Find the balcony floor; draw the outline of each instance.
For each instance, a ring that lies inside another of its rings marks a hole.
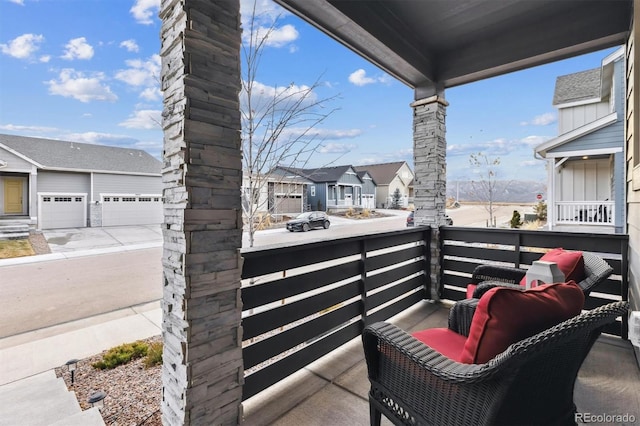
[[[357,338],[249,400],[244,403],[245,425],[347,425],[352,426],[369,424],[368,392],[369,386],[361,341]],[[604,335],[597,341],[583,365],[576,382],[575,401],[578,412],[597,414],[622,415],[628,413],[635,416],[636,421],[640,421],[640,375],[630,343]],[[424,301],[390,320],[401,328],[411,331],[434,327],[446,327],[449,305]],[[392,424],[383,417],[382,425]]]

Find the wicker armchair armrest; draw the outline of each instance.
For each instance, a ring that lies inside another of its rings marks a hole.
[[[478,299],[488,291],[493,288],[498,287],[505,287],[512,288],[520,290],[524,290],[526,288],[518,284],[507,283],[499,281],[485,281],[478,284],[473,293],[472,298]]]
[[[464,299],[457,302],[452,306],[449,312],[448,328],[457,333],[468,337],[472,319],[479,301],[476,297],[471,299]]]
[[[526,270],[510,267],[490,265],[478,265],[474,270],[472,277],[472,284],[478,284],[484,281],[497,281],[515,284],[519,283],[526,274]]]
[[[416,419],[415,424],[485,424],[490,423],[506,390],[499,379],[497,363],[479,364],[464,364],[453,361],[392,324],[380,322],[366,327],[362,336],[371,387],[369,397],[383,412],[388,417],[397,419],[393,422],[398,424],[408,417]]]

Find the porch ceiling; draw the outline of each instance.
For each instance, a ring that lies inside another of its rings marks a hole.
[[[431,95],[442,89],[622,44],[626,41],[632,17],[632,0],[582,0],[568,1],[546,0],[435,0],[422,1],[410,0],[274,0],[279,4],[312,24],[416,90],[416,99]]]

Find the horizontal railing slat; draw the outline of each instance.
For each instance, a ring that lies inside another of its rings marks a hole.
[[[367,297],[367,309],[373,309],[410,291],[419,287],[423,287],[424,283],[423,277],[418,276],[411,279],[387,288]]]
[[[287,277],[261,284],[247,286],[242,289],[243,307],[245,310],[253,308],[309,291],[353,277],[360,273],[360,268],[359,261],[352,261],[352,262],[336,265],[329,268]]]
[[[321,311],[336,305],[360,294],[359,282],[351,282],[341,286],[295,302],[282,305],[276,308],[247,317],[243,319],[244,340],[250,339],[259,335]]]
[[[331,334],[280,360],[256,372],[245,378],[245,382],[243,388],[243,399],[247,399],[302,368],[311,362],[339,347],[343,345],[352,339],[360,335],[362,329],[362,325],[359,321],[348,325],[341,330]]]
[[[244,348],[243,347],[244,368],[247,369],[252,367],[309,340],[330,330],[350,320],[355,317],[359,316],[361,308],[359,301],[345,305],[317,318],[311,320]]]
[[[388,270],[384,272],[373,275],[367,278],[367,289],[372,290],[399,280],[412,274],[424,272],[424,266],[423,262],[419,261],[417,262],[413,262],[394,269]],[[426,275],[422,274],[423,283],[426,284]]]
[[[372,257],[368,257],[365,262],[366,271],[372,271],[397,264],[406,261],[424,256],[424,245],[412,247],[401,250],[383,254]]]

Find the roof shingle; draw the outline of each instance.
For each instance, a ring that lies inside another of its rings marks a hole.
[[[160,175],[162,166],[160,161],[143,150],[91,144],[11,135],[0,134],[0,145],[4,145],[41,165],[46,169],[57,170],[55,169],[86,171],[94,171],[149,174],[156,174]]]

